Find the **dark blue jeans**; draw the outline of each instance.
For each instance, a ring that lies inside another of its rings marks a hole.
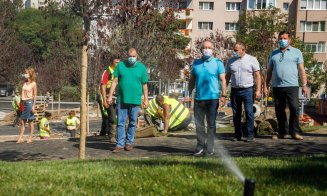
[[[195,101],[194,106],[194,113],[196,129],[197,139],[197,151],[201,149],[205,149],[206,148],[208,152],[213,152],[214,147],[214,143],[216,131],[216,119],[217,111],[219,104],[218,99],[216,100],[203,100]],[[204,119],[206,116],[207,126],[207,134],[205,131],[205,126]]]
[[[231,104],[233,112],[233,119],[235,134],[235,138],[241,139],[242,135],[242,124],[241,120],[242,116],[242,106],[244,102],[244,107],[246,119],[246,127],[247,137],[254,137],[254,121],[253,104],[254,100],[253,99],[253,88],[251,87],[249,88],[232,88],[231,93]]]

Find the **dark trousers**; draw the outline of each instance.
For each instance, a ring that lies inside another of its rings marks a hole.
[[[101,110],[102,122],[101,128],[100,135],[104,136],[105,135],[109,135],[109,137],[113,137],[114,135],[114,125],[116,118],[116,106],[114,103],[107,108],[105,108],[107,112],[108,116],[106,117],[101,109],[100,112]],[[100,108],[102,107],[102,103],[100,99],[98,99],[98,102],[100,106]]]
[[[251,88],[232,88],[231,93],[231,104],[233,112],[233,119],[235,134],[235,138],[236,138],[240,139],[241,137],[246,135],[248,137],[254,137],[254,121],[253,104],[254,100],[253,99],[253,87],[249,87]],[[246,119],[246,130],[243,130],[243,134],[242,131],[242,106],[244,102],[244,108]]]
[[[299,87],[274,87],[273,90],[273,94],[275,102],[275,111],[278,123],[278,130],[279,134],[296,134],[300,132],[299,121],[299,102],[298,97]],[[290,114],[289,118],[289,122],[288,124],[286,113],[285,111],[286,107],[286,103],[288,103]]]
[[[217,111],[219,104],[218,99],[214,99],[216,100],[209,100],[195,101],[194,106],[194,113],[196,129],[197,139],[197,151],[201,149],[207,148],[208,153],[209,152],[213,152],[214,147],[214,143],[216,131],[216,119]],[[205,127],[204,118],[206,118],[207,124],[207,134],[205,131]]]
[[[174,127],[168,130],[170,131],[174,131],[186,129],[191,122],[192,119],[190,115],[184,119],[181,123]]]

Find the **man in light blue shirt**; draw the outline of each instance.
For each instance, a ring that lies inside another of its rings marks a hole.
[[[251,142],[254,141],[254,118],[253,107],[254,99],[253,97],[254,77],[255,79],[256,88],[255,93],[255,98],[258,99],[260,98],[261,84],[260,67],[259,63],[256,58],[250,55],[246,54],[246,48],[244,42],[237,42],[234,46],[233,56],[228,62],[226,68],[226,82],[228,87],[229,80],[231,79],[231,102],[233,113],[233,119],[235,135],[233,141],[241,141],[242,136],[247,134],[247,142]],[[247,130],[242,133],[242,125],[241,121],[242,111],[242,104],[244,104],[244,108],[246,117],[246,126]]]
[[[225,70],[222,61],[218,59],[213,57],[213,50],[214,48],[212,42],[208,41],[204,41],[201,48],[202,52],[202,58],[195,60],[192,67],[191,77],[189,85],[189,92],[191,93],[195,86],[196,90],[195,97],[194,109],[194,113],[197,137],[197,144],[196,151],[194,155],[202,155],[205,153],[208,155],[214,155],[214,144],[216,129],[216,121],[217,110],[219,106],[219,100],[222,107],[225,103],[226,91]],[[205,127],[204,120],[205,116],[207,121],[207,135],[205,132]],[[221,93],[219,88],[221,84]]]
[[[300,130],[299,123],[299,103],[298,96],[299,86],[298,77],[300,76],[302,83],[302,90],[305,97],[308,97],[307,80],[306,75],[304,67],[304,62],[302,52],[298,49],[289,45],[291,44],[290,33],[285,31],[281,31],[278,36],[279,42],[279,49],[274,50],[271,55],[266,74],[265,78],[264,87],[264,94],[266,97],[269,93],[269,88],[271,78],[272,80],[273,94],[275,101],[275,110],[278,123],[278,137],[283,140],[289,131],[293,139],[298,140],[303,140],[303,137],[299,134]],[[286,103],[288,103],[290,112],[289,122],[288,124],[285,109],[286,107]]]

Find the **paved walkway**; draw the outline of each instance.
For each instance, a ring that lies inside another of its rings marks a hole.
[[[99,136],[91,136],[87,138],[86,151],[87,158],[129,157],[150,157],[173,156],[191,156],[196,144],[195,132],[183,132],[181,133],[175,133],[166,137],[142,138],[136,138],[134,146],[134,150],[129,152],[124,151],[118,154],[111,153],[115,145],[110,143],[107,139]],[[254,143],[238,142],[233,142],[229,140],[232,135],[227,133],[223,134],[217,134],[218,139],[216,140],[217,152],[222,145],[227,149],[232,156],[283,156],[300,155],[327,154],[327,131],[317,131],[319,132],[304,133],[304,141],[297,141],[289,139],[279,140],[273,140],[269,138],[257,138]],[[25,143],[17,144],[13,141],[0,142],[0,160],[5,161],[46,160],[71,159],[77,159],[79,152],[79,143],[78,139],[71,139],[64,138],[60,139],[52,139],[43,141],[37,140],[30,144]],[[11,136],[16,138],[18,136]]]

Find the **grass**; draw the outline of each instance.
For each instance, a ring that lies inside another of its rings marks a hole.
[[[33,162],[0,162],[0,195],[243,195],[243,184],[224,167],[222,160],[217,158],[171,157],[162,158],[140,159],[122,158],[80,161],[75,160]],[[256,195],[324,195],[327,191],[327,155],[318,155],[315,156],[268,158],[260,157],[243,157],[235,158],[236,162],[247,177],[254,178],[256,182]]]

